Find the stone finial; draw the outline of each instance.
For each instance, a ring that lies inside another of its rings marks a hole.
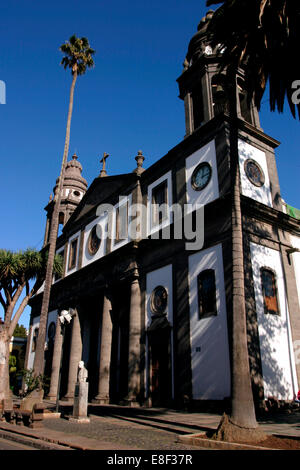
[[[139,149],[138,154],[135,158],[135,159],[137,163],[137,167],[134,171],[135,173],[139,175],[146,170],[143,167],[142,169],[143,162],[145,159],[145,157],[144,157],[141,149],[140,151]]]
[[[103,157],[100,161],[101,164],[102,162],[102,168],[100,173],[100,177],[104,177],[107,176],[106,167],[106,160],[109,156],[110,155],[105,152],[104,151]]]

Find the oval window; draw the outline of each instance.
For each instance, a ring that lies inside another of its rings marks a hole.
[[[155,314],[160,314],[164,313],[167,307],[168,298],[168,294],[166,288],[162,286],[157,286],[153,291],[151,295],[151,299],[150,303],[151,311]]]
[[[101,242],[101,238],[98,237],[97,230],[97,225],[96,225],[91,229],[90,234],[88,240],[88,251],[90,255],[95,255],[97,252],[100,246]],[[100,225],[98,225],[98,232],[102,230]]]
[[[56,326],[54,322],[51,322],[48,328],[48,338],[49,340],[53,340],[55,336]]]
[[[264,173],[262,169],[259,164],[255,161],[251,159],[247,159],[245,162],[244,167],[246,175],[250,182],[254,185],[258,187],[260,187],[264,185],[265,179]]]

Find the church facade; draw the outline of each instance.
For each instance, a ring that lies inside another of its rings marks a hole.
[[[218,72],[218,53],[207,43],[206,28],[212,12],[207,12],[190,42],[182,73],[178,80],[180,98],[184,101],[186,134],[183,140],[149,168],[143,169],[144,156],[140,150],[136,157],[136,168],[127,174],[108,176],[105,169],[106,153],[103,159],[103,170],[89,187],[81,174],[82,168],[75,154],[67,164],[60,214],[62,232],[57,241],[57,251],[64,259],[64,275],[53,279],[49,309],[45,358],[45,374],[51,377],[49,398],[56,399],[59,384],[59,397],[69,401],[73,399],[79,361],[83,361],[88,371],[90,400],[99,403],[115,403],[152,406],[181,406],[187,399],[191,403],[221,402],[231,396],[232,328],[232,249],[230,175],[230,129],[225,80]],[[281,197],[274,151],[280,142],[262,132],[256,107],[247,105],[247,97],[243,87],[243,72],[239,71],[236,88],[239,134],[239,160],[248,346],[253,392],[256,404],[271,396],[283,400],[292,400],[300,386],[300,222],[290,212]],[[42,297],[42,288],[31,302],[32,310],[26,362],[27,369],[33,366]],[[47,246],[53,202],[49,200],[44,246]],[[73,315],[70,323],[62,325],[59,318],[63,310]]]

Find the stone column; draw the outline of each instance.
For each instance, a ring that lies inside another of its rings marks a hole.
[[[137,399],[140,389],[140,372],[139,368],[140,362],[140,348],[141,326],[141,295],[139,281],[136,275],[131,282],[130,312],[129,317],[129,345],[128,368],[128,393],[126,401],[132,406],[137,405]]]
[[[57,390],[60,371],[61,357],[62,353],[63,341],[63,337],[62,332],[61,323],[57,315],[56,328],[53,353],[52,363],[52,367],[50,383],[50,389],[47,398],[51,400],[56,400],[57,396]]]
[[[68,383],[67,392],[63,399],[67,401],[72,400],[74,397],[75,384],[77,380],[78,364],[81,359],[82,351],[82,343],[80,325],[78,313],[77,311],[71,322],[72,327],[71,346],[70,350],[69,367]]]
[[[104,294],[103,307],[102,321],[101,334],[101,344],[100,355],[99,374],[98,393],[93,402],[102,404],[109,403],[109,394],[110,372],[111,353],[112,335],[112,323],[110,314],[111,308],[111,303],[107,296]]]

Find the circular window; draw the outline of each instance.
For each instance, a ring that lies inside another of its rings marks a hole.
[[[168,298],[168,294],[166,289],[162,286],[157,286],[153,291],[151,295],[151,299],[150,303],[151,307],[151,311],[155,314],[160,314],[164,313],[167,307]]]
[[[265,179],[264,173],[262,169],[259,164],[255,161],[251,159],[247,159],[245,162],[244,167],[246,175],[250,182],[254,185],[258,187],[260,187],[264,185]]]
[[[51,322],[48,328],[48,336],[49,340],[53,340],[55,336],[56,326],[54,322]]]
[[[90,255],[95,255],[99,248],[101,243],[101,238],[98,237],[97,230],[97,225],[96,225],[91,229],[90,234],[88,240],[88,251]],[[100,234],[101,232],[101,227],[102,226],[98,225],[98,234],[100,230]]]
[[[209,163],[207,162],[202,162],[197,166],[193,172],[191,180],[191,183],[194,190],[198,191],[202,190],[207,186],[210,181],[212,174],[212,169]]]

